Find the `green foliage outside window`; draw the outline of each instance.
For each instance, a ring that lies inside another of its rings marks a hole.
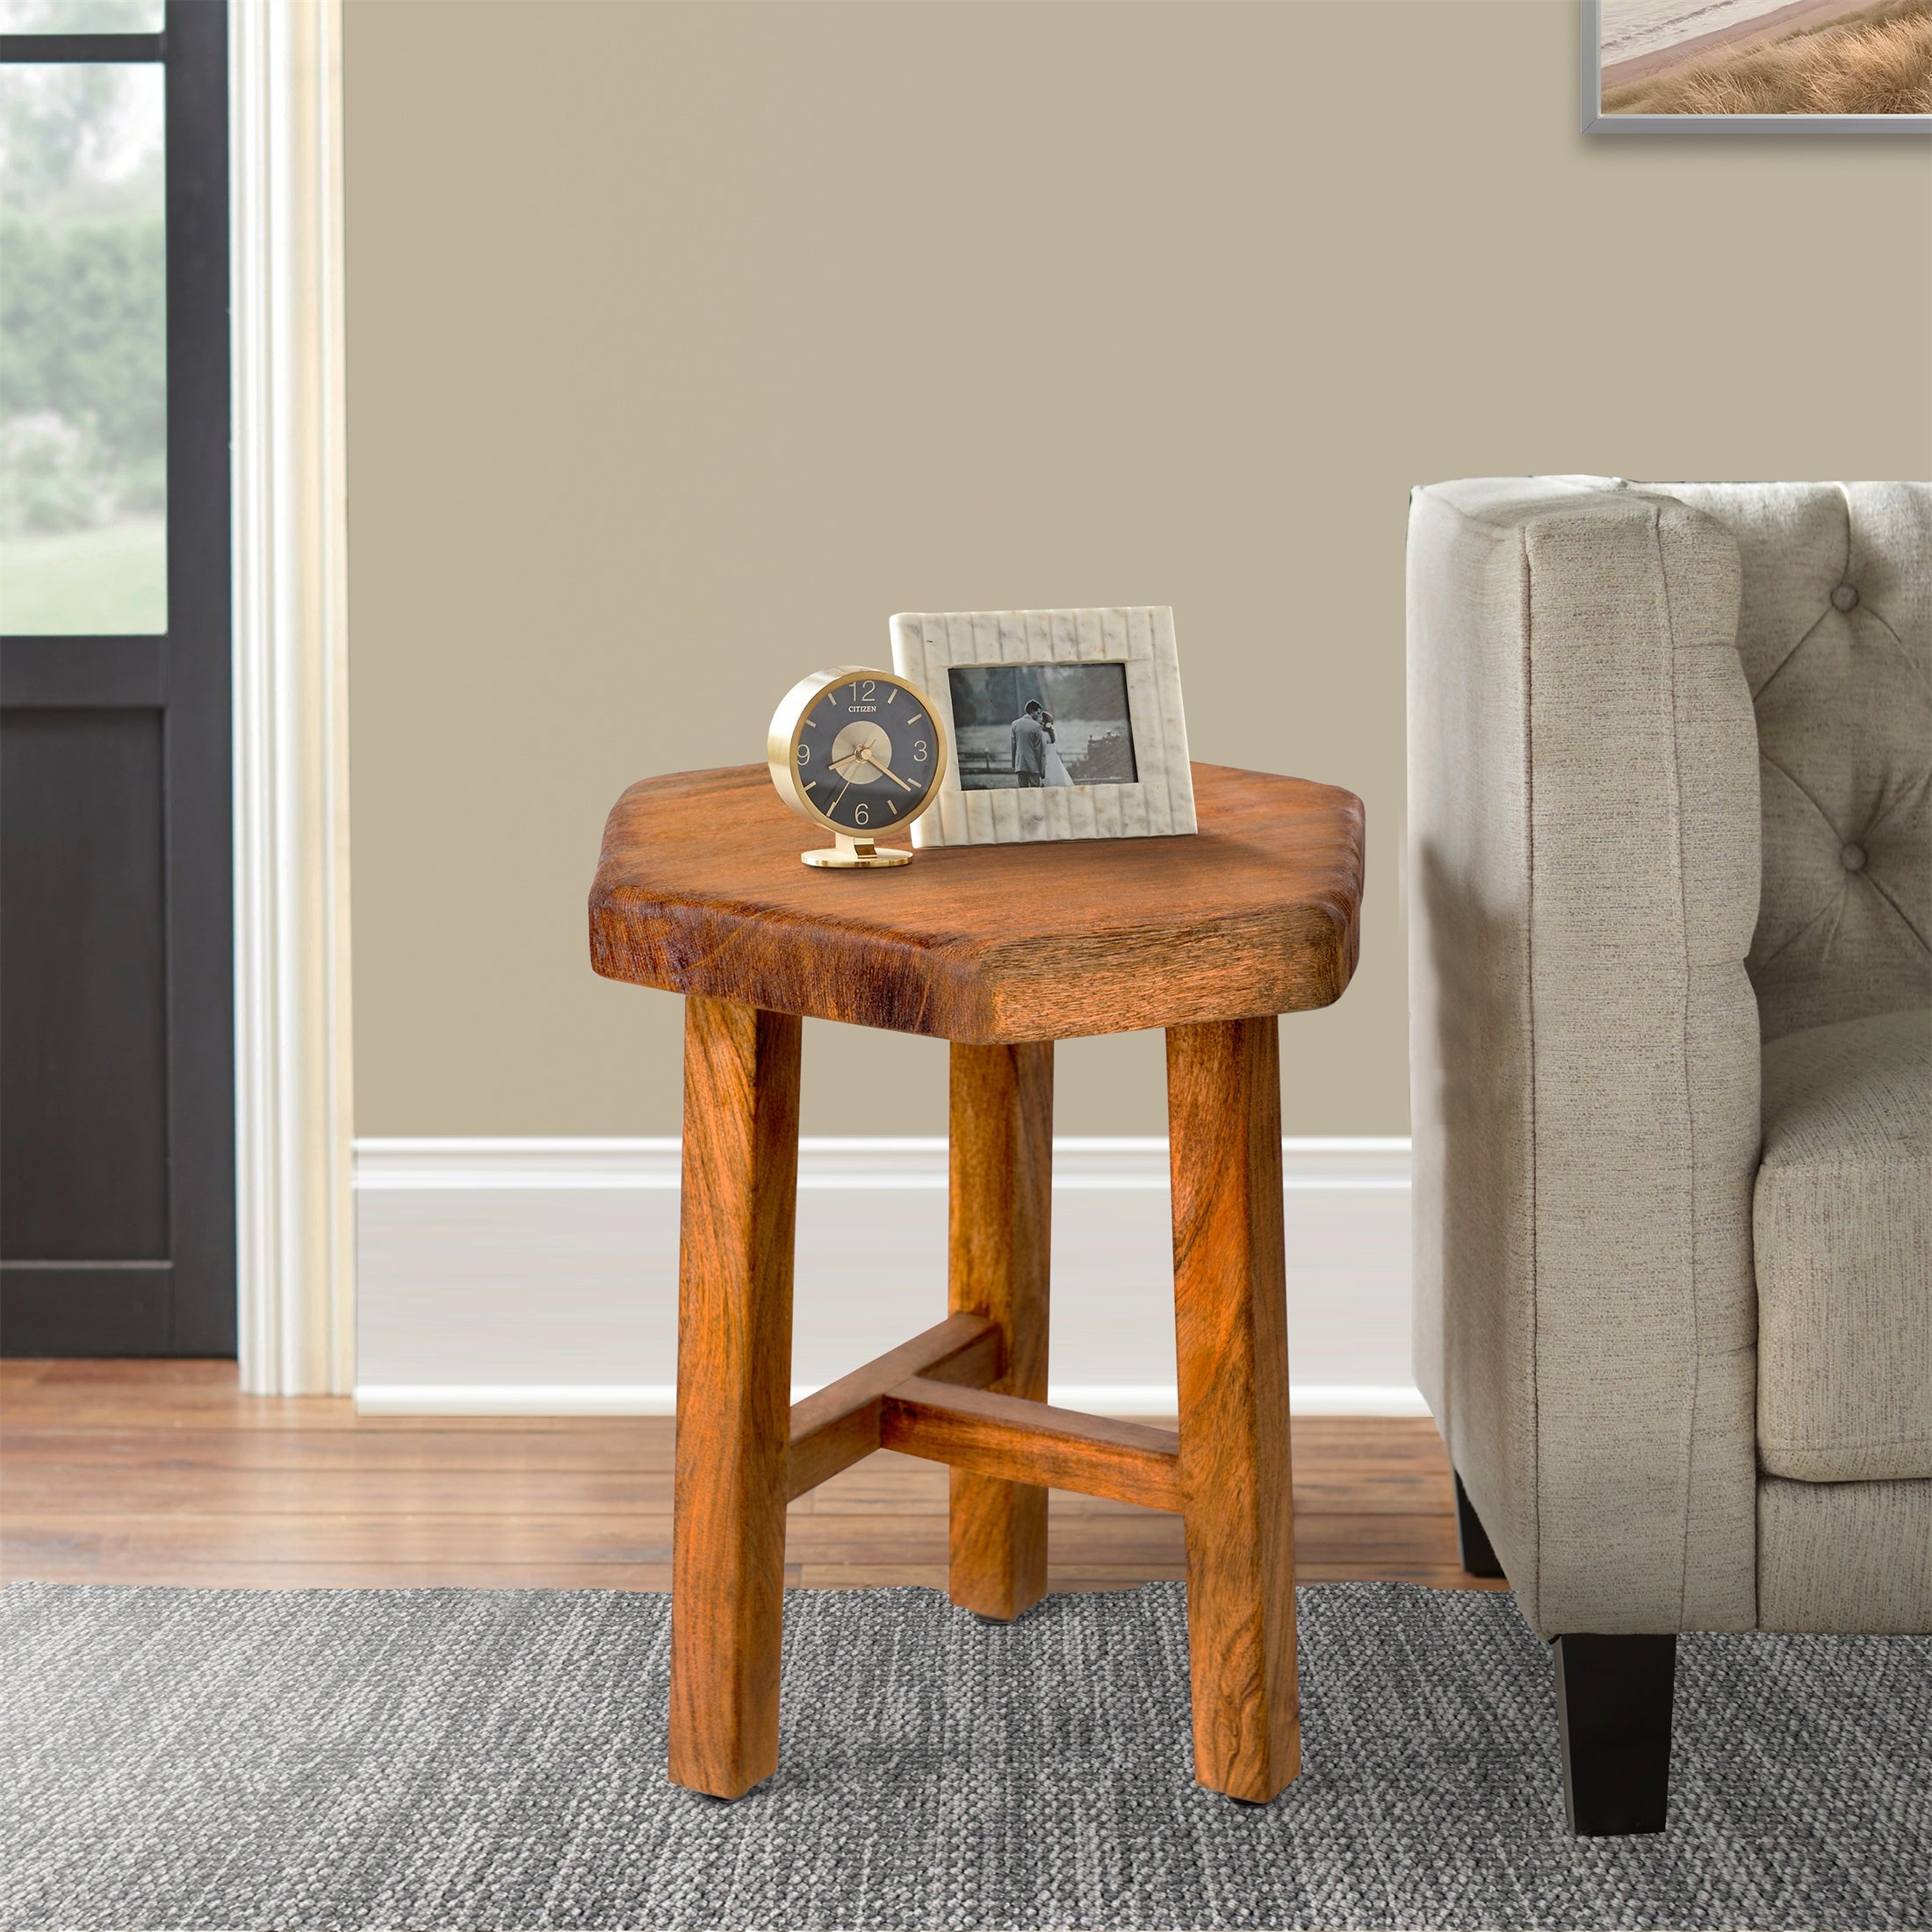
[[[147,66],[55,64],[0,69],[0,535],[74,530],[165,508],[166,342],[165,226],[162,218],[160,69]]]
[[[165,236],[158,220],[61,223],[11,215],[0,216],[0,529],[10,534],[89,527],[121,515],[159,512],[165,507]]]

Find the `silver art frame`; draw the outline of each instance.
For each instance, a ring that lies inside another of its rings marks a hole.
[[[939,613],[900,613],[890,618],[893,669],[923,691],[955,750],[941,782],[937,806],[912,823],[912,843],[920,847],[1193,834],[1197,827],[1171,609],[1163,606]],[[968,789],[962,784],[960,737],[954,717],[950,672],[954,667],[1071,667],[1118,663],[1124,672],[1136,781],[1027,789]]]
[[[1582,125],[1584,133],[1731,133],[1920,134],[1932,133],[1932,114],[1871,115],[1762,115],[1604,114],[1601,110],[1602,0],[1582,0]]]

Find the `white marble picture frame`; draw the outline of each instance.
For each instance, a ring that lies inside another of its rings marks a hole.
[[[1193,834],[1197,828],[1171,609],[1162,606],[962,613],[901,613],[890,619],[893,669],[924,690],[954,747],[936,804],[911,827],[916,847]],[[1112,662],[1124,666],[1136,782],[968,790],[961,783],[949,670],[973,665],[1070,665]]]

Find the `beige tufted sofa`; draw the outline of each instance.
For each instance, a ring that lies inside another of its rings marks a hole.
[[[1932,1632],[1932,485],[1644,485],[1596,479],[1502,479],[1421,488],[1411,501],[1409,565],[1410,963],[1417,1373],[1457,1469],[1467,1561],[1501,1565],[1532,1627],[1553,1642],[1572,1827],[1594,1833],[1662,1826],[1675,1633],[1681,1631]]]

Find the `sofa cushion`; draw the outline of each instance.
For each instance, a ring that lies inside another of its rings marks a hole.
[[[1754,1191],[1754,1251],[1759,1300],[1759,1461],[1766,1473],[1816,1482],[1932,1477],[1932,1010],[1915,1008],[1809,1028],[1765,1044],[1763,1060],[1763,1157]]]
[[[1647,486],[1695,507],[1730,531],[1739,547],[1742,592],[1736,641],[1753,696],[1761,761],[1763,886],[1757,927],[1748,960],[1766,1040],[1827,1023],[1932,1002],[1932,486],[1921,482]]]
[[[1758,1484],[1758,1626],[1765,1631],[1892,1633],[1932,1633],[1932,1481],[1814,1483],[1766,1477]]]

